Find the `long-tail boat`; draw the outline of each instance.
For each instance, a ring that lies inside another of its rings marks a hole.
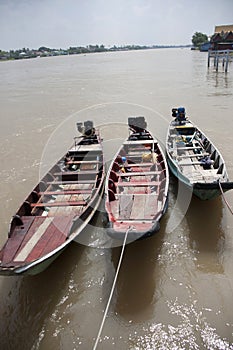
[[[185,109],[184,107],[172,108],[172,115],[174,119],[169,125],[166,142],[166,149],[169,168],[173,174],[199,198],[202,200],[208,200],[216,197],[224,192],[233,188],[233,182],[230,183],[225,162],[220,152],[214,144],[210,140],[186,115]]]
[[[108,225],[107,232],[112,238],[122,240],[127,230],[128,232],[127,242],[143,238],[149,237],[159,230],[160,226],[159,222],[166,210],[168,201],[168,190],[169,180],[168,169],[165,156],[158,142],[147,129],[147,124],[144,117],[128,117],[129,135],[115,155],[107,173],[106,182],[106,209],[108,220]]]
[[[98,130],[95,129],[92,121],[87,121],[83,123],[77,123],[78,130],[81,132],[81,136],[76,137],[71,147],[59,161],[49,170],[23,202],[12,219],[10,224],[8,238],[0,253],[0,274],[5,275],[36,274],[42,271],[50,265],[61,253],[80,233],[91,219],[99,206],[104,189],[104,182],[105,174],[102,145],[102,141]]]

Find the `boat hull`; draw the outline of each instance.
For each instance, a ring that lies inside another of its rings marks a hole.
[[[120,148],[117,152],[109,168],[106,180],[106,210],[108,218],[108,223],[107,234],[112,238],[119,241],[123,241],[126,233],[128,231],[127,242],[129,242],[149,237],[159,231],[160,227],[160,221],[167,208],[168,196],[168,187],[169,183],[168,170],[166,159],[158,142],[145,128],[146,123],[142,123],[138,128],[133,126],[129,128],[130,132],[129,137],[125,140]],[[131,121],[129,117],[129,127]]]
[[[112,222],[108,222],[107,227],[107,233],[112,239],[123,242],[125,237],[126,231],[128,231],[126,243],[129,243],[138,240],[149,238],[160,231],[160,221],[162,217],[166,212],[168,207],[168,197],[167,197],[163,210],[163,211],[159,217],[154,222],[150,229],[146,230],[133,229],[134,224],[126,223],[124,231],[116,230],[113,228],[113,224]]]
[[[148,238],[150,237],[160,230],[160,225],[159,221],[155,221],[157,222],[154,222],[152,227],[147,231],[138,231],[135,229],[130,230],[131,226],[129,224],[128,228],[124,231],[117,231],[113,228],[111,223],[110,223],[108,228],[107,229],[107,233],[111,238],[116,239],[123,242],[125,237],[126,231],[129,229],[130,231],[128,232],[127,239],[127,243],[137,240],[142,239]]]
[[[45,270],[66,248],[70,243],[76,239],[92,218],[100,205],[103,195],[105,174],[103,154],[101,139],[96,131],[91,135],[79,137],[79,142],[74,144],[65,155],[50,170],[28,196],[12,219],[10,226],[8,239],[0,252],[0,275],[35,275]]]
[[[195,126],[192,122],[186,119],[181,122],[175,121],[171,122],[168,129],[166,144],[167,159],[169,168],[173,175],[197,197],[202,200],[211,200],[221,195],[221,190],[220,185],[222,186],[223,192],[233,188],[233,183],[229,181],[224,160],[218,149],[213,144],[201,130]]]
[[[188,178],[185,177],[178,169],[174,164],[175,163],[168,158],[168,164],[169,168],[172,173],[177,179],[179,181],[191,192],[197,197],[202,200],[210,200],[215,198],[222,194],[221,193],[218,183],[214,187],[212,183],[204,186],[198,186],[198,184],[191,184]]]

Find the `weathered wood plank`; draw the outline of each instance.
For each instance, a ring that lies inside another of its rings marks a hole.
[[[65,241],[69,234],[72,221],[73,215],[68,215],[66,216],[60,217],[56,217],[54,222],[53,225],[54,225],[56,230],[55,234],[51,235],[49,241],[48,239],[47,243],[44,247],[43,251],[41,252],[41,256],[43,256],[47,254],[52,250],[56,249],[59,246]]]
[[[13,260],[15,255],[19,250],[22,244],[29,229],[32,224],[35,217],[31,216],[27,217],[22,217],[22,218],[24,225],[22,226],[17,227],[13,232],[11,236],[4,247],[3,253],[2,260],[4,264],[12,261]]]
[[[63,217],[55,217],[47,229],[38,242],[34,247],[28,256],[26,260],[26,261],[30,261],[35,260],[39,258],[52,251],[61,245],[66,240],[72,221],[73,215],[65,216],[63,214]]]
[[[48,242],[51,236],[55,235],[55,229],[53,225],[52,224],[52,220],[50,224],[40,238],[32,248],[28,255],[26,256],[25,261],[29,262],[38,259],[43,251],[45,246],[48,245]],[[54,220],[53,218],[50,219]]]
[[[69,165],[80,164],[99,164],[102,162],[95,160],[83,161],[83,160],[81,161],[69,161],[65,163]]]
[[[128,182],[120,181],[116,183],[116,186],[123,187],[139,187],[144,186],[142,187],[151,186],[155,186],[160,184],[160,182],[156,181],[147,181],[149,182],[143,181],[132,181]]]
[[[48,195],[67,195],[71,194],[69,195],[78,194],[85,194],[90,193],[93,191],[90,189],[86,189],[88,190],[82,189],[84,190],[80,189],[76,189],[70,190],[72,189],[67,190],[63,189],[65,190],[61,189],[63,190],[52,191],[48,191],[40,192],[37,194],[45,196]]]
[[[134,171],[136,172],[129,172],[121,173],[117,173],[117,175],[121,177],[134,176],[143,176],[154,175],[158,175],[162,172],[158,171],[144,171],[138,172]]]
[[[77,184],[75,185],[84,184],[93,184],[97,181],[95,180],[79,180],[79,179],[76,181],[50,181],[46,183],[49,185],[62,185]]]
[[[149,167],[155,164],[151,162],[146,162],[148,163],[144,162],[146,163],[131,163],[127,165],[124,165],[125,168],[130,167],[128,168],[135,167]]]
[[[77,175],[79,176],[80,175],[94,175],[99,172],[96,170],[83,170],[79,171],[67,171],[54,173],[54,176],[60,176],[65,177]]]
[[[197,157],[197,158],[210,155],[210,154],[205,152],[205,153],[188,154],[177,156],[177,158],[183,158],[181,159],[186,158],[190,158]]]
[[[145,202],[146,198],[148,195],[140,196],[134,196],[133,199],[133,203],[131,212],[130,217],[130,219],[137,219],[145,216],[141,213],[144,211]]]
[[[133,195],[129,195],[127,196],[121,196],[119,199],[119,214],[120,218],[124,219],[126,218],[130,218],[131,211],[133,203],[132,199],[133,197]]]
[[[144,208],[144,215],[145,219],[154,219],[152,218],[156,215],[158,207],[158,196],[154,194],[150,194],[152,195],[146,196],[146,198]]]
[[[30,253],[39,240],[45,232],[51,223],[53,219],[54,218],[50,218],[46,217],[35,232],[34,232],[32,236],[29,240],[15,257],[14,260],[15,261],[24,261]]]
[[[55,201],[55,202],[36,203],[32,203],[31,206],[34,207],[60,207],[65,206],[63,207],[70,206],[83,206],[87,205],[87,202],[85,201],[69,201],[59,202]]]

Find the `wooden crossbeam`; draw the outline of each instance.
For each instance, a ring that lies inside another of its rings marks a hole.
[[[77,176],[82,175],[87,175],[91,174],[92,175],[98,173],[98,171],[96,170],[83,170],[79,171],[67,171],[54,173],[54,176],[66,176],[79,175]]]
[[[158,175],[162,172],[158,171],[145,171],[140,172],[130,172],[120,173],[116,174],[120,176],[119,177],[135,176],[143,176],[154,175]]]
[[[98,164],[102,162],[95,160],[84,161],[80,160],[82,161],[68,161],[65,163],[69,165],[80,164]]]
[[[125,168],[138,167],[148,167],[154,165],[154,163],[150,162],[145,163],[147,162],[143,163],[131,163],[127,165],[124,165]]]
[[[197,157],[201,157],[206,156],[211,154],[207,153],[201,153],[199,154],[190,154],[178,156],[176,157],[181,158],[190,158]]]
[[[61,189],[63,190],[55,191],[49,191],[39,192],[38,194],[43,196],[44,195],[65,195],[82,194],[87,194],[92,192],[92,190],[90,189],[83,189],[65,190]]]
[[[93,184],[97,181],[93,180],[78,180],[80,179],[73,181],[55,181],[47,182],[48,185],[64,185],[77,184],[75,185],[82,184]]]
[[[31,203],[31,207],[54,207],[77,206],[82,206],[87,205],[87,202],[85,201],[64,201],[62,202],[57,202],[37,203]]]
[[[180,150],[189,150],[200,149],[204,149],[202,147],[198,146],[194,147],[184,147],[170,148],[169,151]]]
[[[138,187],[153,186],[157,186],[161,184],[161,182],[155,181],[145,182],[133,181],[127,182],[121,181],[116,183],[116,186],[125,187]]]

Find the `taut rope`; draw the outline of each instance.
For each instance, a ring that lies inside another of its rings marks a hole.
[[[233,215],[233,211],[226,199],[224,195],[224,194],[220,181],[218,182],[220,190],[222,194],[224,200],[228,208],[232,215]]]
[[[96,350],[98,345],[99,340],[102,332],[103,328],[107,315],[108,311],[111,301],[115,287],[117,279],[121,264],[125,247],[128,234],[131,229],[131,227],[129,227],[125,234],[125,235],[124,239],[120,256],[118,263],[117,269],[115,275],[113,283],[109,297],[105,310],[104,314],[99,330],[96,340],[94,345],[93,350]]]

